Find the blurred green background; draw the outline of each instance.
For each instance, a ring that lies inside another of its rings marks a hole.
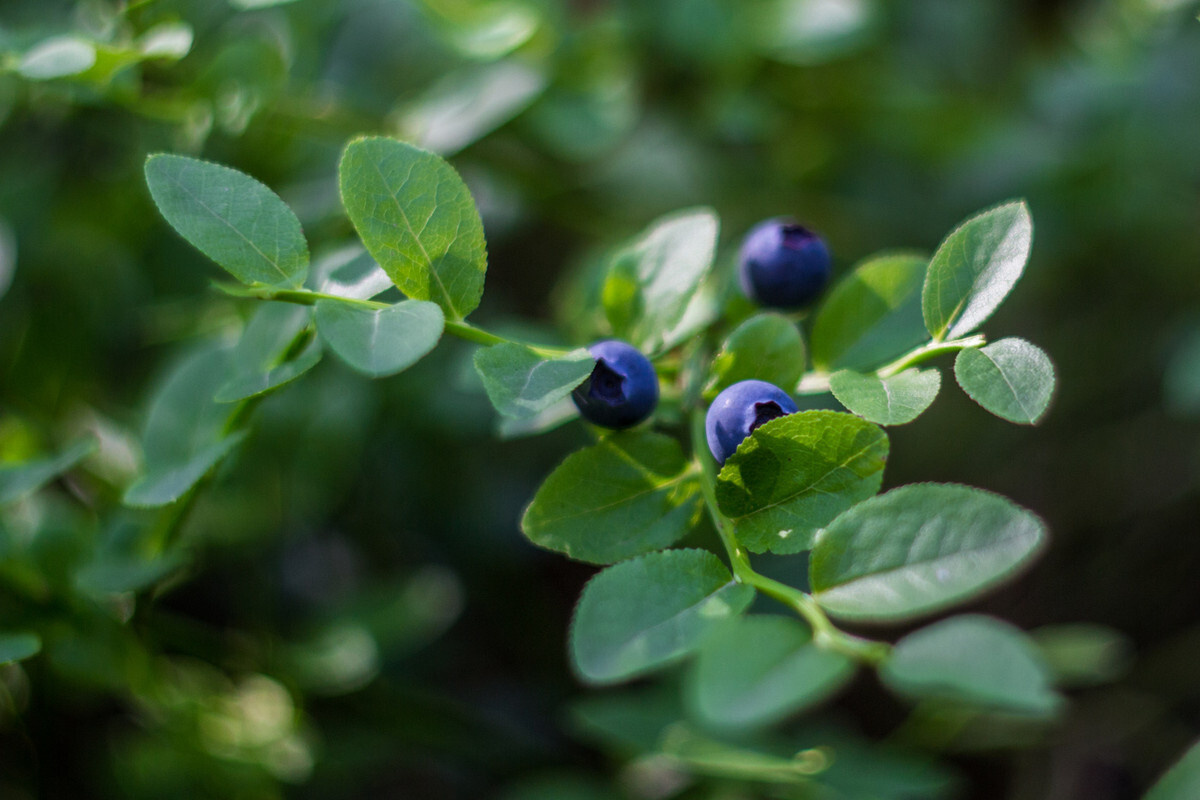
[[[138,469],[138,437],[149,394],[170,364],[203,340],[236,335],[252,306],[208,290],[218,271],[170,230],[153,208],[141,174],[146,154],[167,149],[225,162],[268,183],[296,209],[318,253],[351,239],[336,193],[336,160],[349,137],[375,131],[405,137],[448,156],[472,189],[485,220],[491,265],[480,321],[574,339],[589,335],[578,307],[599,255],[665,211],[705,203],[719,210],[726,271],[741,233],[762,217],[792,213],[828,238],[840,272],[881,247],[934,248],[951,226],[978,208],[1025,196],[1036,220],[1034,254],[1025,278],[988,330],[1038,341],[1057,363],[1060,390],[1048,419],[1036,429],[1008,426],[949,391],[918,422],[895,429],[886,485],[928,480],[964,482],[1003,493],[1047,518],[1054,544],[1033,572],[974,607],[1029,627],[1089,621],[1121,631],[1134,658],[1113,660],[1109,674],[1080,676],[1071,709],[1058,724],[1031,729],[1003,720],[917,719],[866,676],[819,717],[866,742],[897,741],[933,754],[958,776],[957,797],[1132,799],[1200,733],[1200,78],[1198,4],[1176,0],[300,0],[4,1],[0,8],[0,463],[56,451],[89,430],[102,442],[84,469],[0,515],[0,629],[37,629],[45,646],[36,658],[0,668],[0,797],[607,798],[924,797],[896,786],[817,796],[710,779],[615,757],[622,749],[581,729],[571,705],[589,696],[568,671],[564,644],[572,603],[592,570],[529,546],[516,524],[541,478],[586,436],[573,425],[537,439],[503,440],[469,365],[470,347],[449,343],[408,373],[371,383],[331,360],[257,410],[250,440],[201,498],[183,531],[188,563],[153,599],[98,592],[79,576],[103,549],[147,526],[148,512],[120,511],[119,494]],[[95,63],[58,76],[82,44]]]

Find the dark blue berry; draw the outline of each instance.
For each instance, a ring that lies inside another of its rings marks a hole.
[[[742,289],[749,298],[761,306],[785,309],[803,308],[814,301],[830,280],[832,259],[828,248],[820,237],[790,219],[778,218],[765,221],[752,228],[743,241],[740,252],[739,276]]]
[[[591,345],[588,350],[597,362],[588,380],[575,389],[571,396],[584,419],[602,427],[621,429],[635,425],[650,416],[656,406],[659,394],[658,378],[651,362],[638,350],[627,343],[617,340],[604,340]]]
[[[727,387],[716,398],[706,414],[706,436],[709,448],[717,462],[721,465],[734,452],[742,441],[761,425],[771,420],[797,411],[797,406],[788,394],[773,384],[758,380],[745,380]]]

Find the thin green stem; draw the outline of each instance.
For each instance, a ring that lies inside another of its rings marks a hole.
[[[888,378],[926,361],[946,353],[956,352],[964,349],[982,347],[986,342],[986,338],[982,333],[947,341],[931,341],[914,349],[873,372],[878,378]],[[818,394],[830,391],[830,373],[822,372],[809,372],[802,377],[795,390],[798,395]]]
[[[292,303],[302,305],[313,305],[320,300],[330,300],[360,307],[376,310],[389,308],[392,304],[383,302],[344,297],[326,293],[301,289],[278,289],[267,287],[247,287],[228,284],[216,284],[217,289],[233,296]],[[548,347],[512,340],[473,325],[465,321],[447,319],[444,324],[445,332],[467,341],[486,346],[502,344],[519,344],[546,358],[555,358],[571,353],[569,349]]]
[[[735,579],[778,601],[796,612],[812,629],[814,642],[818,647],[843,654],[852,659],[870,664],[877,664],[887,658],[891,647],[886,643],[865,639],[845,633],[836,627],[821,608],[812,595],[756,572],[751,565],[748,554],[737,540],[732,521],[719,511],[715,494],[716,464],[699,451],[699,443],[704,441],[704,412],[698,409],[693,415],[693,446],[696,451],[695,462],[700,474],[700,482],[707,509],[728,556]]]

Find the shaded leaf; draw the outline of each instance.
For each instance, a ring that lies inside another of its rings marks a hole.
[[[880,669],[880,677],[889,688],[907,697],[951,701],[1009,713],[1041,716],[1053,714],[1063,701],[1050,686],[1050,672],[1033,643],[1016,627],[989,617],[978,615],[963,615],[941,621],[906,636],[897,643],[890,658]]]
[[[694,651],[719,622],[742,612],[755,595],[750,587],[734,582],[728,570],[714,554],[701,550],[669,550],[644,556],[609,567],[589,581],[577,606],[570,633],[570,647],[573,665],[581,677],[591,683],[612,683],[643,674],[673,663]]]
[[[1142,800],[1194,800],[1200,793],[1200,742],[1196,742],[1153,786]]]
[[[37,634],[29,632],[0,632],[0,666],[29,658],[40,652],[42,647],[41,639]]]
[[[58,455],[16,464],[7,464],[0,466],[0,506],[12,502],[33,492],[74,467],[97,450],[98,443],[94,438],[89,437],[71,444]]]
[[[596,361],[586,349],[578,349],[561,357],[545,358],[526,346],[515,343],[504,343],[477,350],[474,359],[474,365],[483,381],[486,392],[493,405],[501,414],[516,418],[531,418],[568,396],[592,374]]]
[[[706,392],[714,394],[726,387],[742,380],[755,379],[765,381],[781,387],[793,387],[797,382],[805,369],[805,351],[802,337],[796,325],[784,316],[772,313],[763,313],[752,317],[742,323],[730,334],[712,363],[712,377]]]
[[[844,370],[834,373],[830,378],[830,388],[835,397],[850,411],[878,425],[899,425],[913,421],[931,405],[940,389],[941,375],[937,369],[919,370],[914,368],[886,378]]]
[[[436,347],[444,329],[444,318],[441,308],[432,302],[408,300],[380,309],[336,300],[322,299],[316,303],[314,317],[319,335],[346,364],[357,371],[372,377],[381,377],[395,374],[411,366]]]
[[[571,454],[543,483],[522,518],[522,530],[533,543],[589,563],[611,563],[669,546],[684,536],[695,522],[700,509],[697,482],[677,441],[667,436],[644,431],[613,433],[596,444]]]
[[[215,395],[216,402],[234,402],[263,394],[281,387],[308,371],[321,360],[320,343],[308,332],[309,342],[298,352],[292,352],[304,334],[311,320],[312,311],[305,307],[279,303],[264,303],[248,323],[232,353],[231,374]]]
[[[751,615],[731,620],[720,628],[704,643],[689,673],[688,698],[691,706],[704,722],[720,726],[739,727],[763,725],[777,721],[828,698],[852,677],[856,665],[846,656],[815,647],[809,630],[797,620],[780,616]]]

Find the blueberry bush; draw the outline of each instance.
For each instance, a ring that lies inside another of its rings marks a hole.
[[[1196,382],[1193,188],[1200,164],[1186,136],[1198,108],[1194,9],[1183,3],[1016,6],[792,0],[559,3],[536,0],[13,2],[0,17],[0,794],[13,797],[322,797],[681,798],[1190,797],[1197,793],[1194,546]]]

